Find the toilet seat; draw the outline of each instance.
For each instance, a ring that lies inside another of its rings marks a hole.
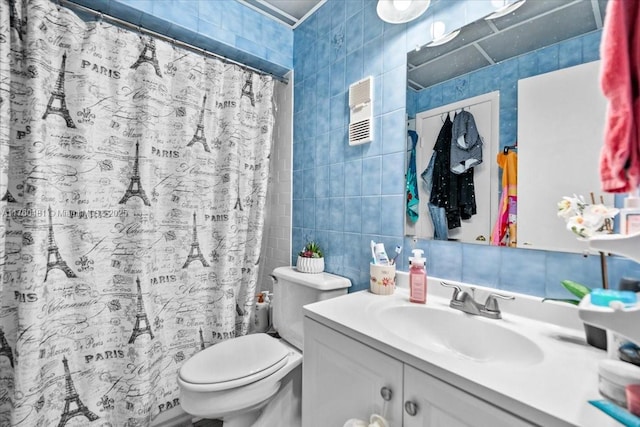
[[[286,364],[289,353],[289,349],[278,340],[263,333],[257,333],[244,336],[221,342],[197,353],[188,360],[180,369],[178,378],[182,385],[193,390],[206,391],[219,391],[243,386],[260,380],[272,374],[280,369]]]

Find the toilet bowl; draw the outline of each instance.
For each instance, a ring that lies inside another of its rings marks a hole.
[[[251,426],[260,415],[260,411],[279,390],[283,379],[293,370],[302,364],[302,355],[299,351],[286,343],[263,333],[243,336],[217,344],[195,354],[179,371],[178,382],[181,389],[181,406],[185,411],[193,416],[210,419],[224,419],[224,427]]]
[[[282,337],[278,339],[263,333],[250,334],[221,342],[198,352],[186,361],[179,371],[177,380],[180,388],[180,400],[182,409],[193,416],[209,419],[222,419],[225,427],[240,427],[280,425],[265,421],[257,422],[262,415],[268,416],[265,409],[284,388],[292,394],[291,400],[300,398],[301,390],[292,391],[293,387],[300,389],[301,368],[302,360],[302,305],[345,294],[351,283],[348,279],[328,273],[313,274],[301,273],[290,267],[279,267],[274,270],[273,315],[274,326]],[[297,385],[283,387],[284,383]]]

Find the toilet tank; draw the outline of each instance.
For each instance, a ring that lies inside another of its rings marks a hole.
[[[303,343],[303,313],[302,309],[304,305],[346,294],[351,282],[347,278],[328,273],[311,274],[298,272],[294,267],[279,267],[273,270],[273,274],[276,278],[273,289],[272,318],[274,327],[282,338],[302,351]]]

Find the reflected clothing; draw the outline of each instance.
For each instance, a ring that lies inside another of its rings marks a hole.
[[[482,163],[482,139],[478,132],[473,115],[469,112],[463,110],[456,115],[453,121],[451,153],[450,162],[451,171],[457,174],[460,174]]]
[[[446,212],[444,208],[436,206],[429,202],[427,204],[432,221],[434,234],[433,238],[436,240],[448,240],[448,230],[447,225]],[[433,168],[436,157],[435,151],[432,155],[428,165],[421,175],[424,184],[428,191],[431,191],[433,174]]]
[[[417,133],[412,130],[408,130],[408,136],[411,140],[411,147],[410,158],[406,175],[406,213],[411,222],[416,223],[419,217],[419,197],[417,185],[416,156],[416,147],[418,139]]]
[[[502,152],[497,155],[497,162],[502,171],[502,185],[498,216],[491,235],[491,245],[508,246],[515,247],[517,243],[517,158],[517,154],[509,150],[506,154]]]
[[[473,175],[473,167],[460,174],[453,173],[450,168],[450,160],[452,141],[452,129],[453,125],[448,114],[446,119],[438,135],[433,149],[436,156],[434,161],[431,192],[429,201],[434,205],[445,209],[448,229],[453,229],[461,226],[461,219],[470,219],[476,212],[475,193]]]

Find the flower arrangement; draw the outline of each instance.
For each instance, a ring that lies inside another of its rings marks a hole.
[[[324,271],[324,261],[323,252],[319,245],[313,241],[309,241],[298,254],[296,266],[299,272],[308,273],[320,273]]]
[[[567,229],[582,239],[588,239],[597,234],[608,234],[613,233],[613,218],[619,213],[618,209],[604,205],[602,196],[599,205],[595,201],[594,193],[591,193],[591,204],[587,203],[582,196],[565,197],[557,204],[558,210],[557,215],[565,219]],[[591,292],[590,288],[569,280],[562,280],[561,285],[579,299],[560,299],[546,298],[550,300],[560,301],[577,305],[583,297]],[[585,323],[584,325],[587,342],[591,345],[606,350],[606,331],[602,329]],[[603,289],[608,289],[608,277],[605,253],[600,252],[600,259],[602,282]]]
[[[558,204],[558,210],[557,215],[565,219],[566,223],[567,229],[581,238],[587,239],[596,234],[608,234],[613,232],[613,218],[618,214],[619,210],[615,208],[606,206],[602,203],[596,204],[592,193],[592,204],[587,203],[582,196],[564,197]]]
[[[298,256],[306,258],[323,258],[323,253],[319,245],[313,241],[309,241],[304,247],[298,254]]]

